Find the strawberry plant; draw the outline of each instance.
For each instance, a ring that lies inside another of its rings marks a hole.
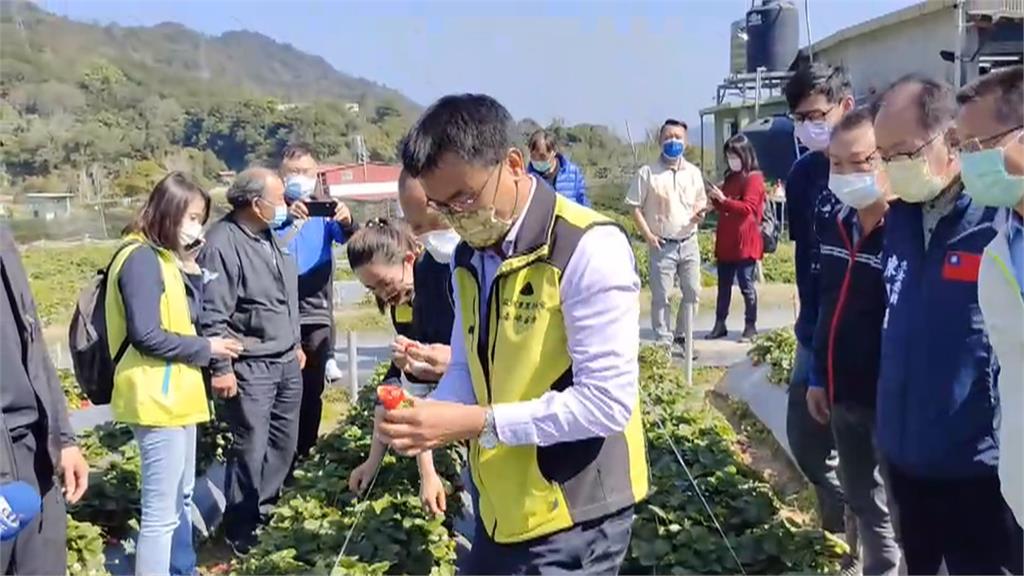
[[[770,366],[769,381],[782,386],[788,385],[794,365],[797,344],[794,333],[791,328],[782,328],[761,335],[755,338],[752,346],[748,354],[756,365],[766,363]]]
[[[107,576],[108,572],[105,567],[104,540],[101,529],[95,525],[84,522],[80,522],[69,516],[67,520],[67,576]]]

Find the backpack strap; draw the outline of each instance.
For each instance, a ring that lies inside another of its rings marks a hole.
[[[121,253],[130,248],[133,248],[143,244],[141,241],[131,241],[124,244],[115,252],[107,266],[102,272],[104,279],[104,291],[106,288],[106,284],[109,280],[109,274],[114,263],[121,254]],[[126,334],[112,360],[111,368],[115,369],[127,351],[130,344],[126,330]]]

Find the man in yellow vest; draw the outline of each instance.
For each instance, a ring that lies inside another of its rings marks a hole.
[[[464,571],[482,574],[564,573],[613,574],[618,570],[629,544],[634,505],[648,494],[648,469],[638,393],[639,285],[631,248],[623,231],[603,216],[556,194],[543,180],[529,175],[523,153],[514,146],[515,124],[508,111],[490,96],[469,94],[443,97],[428,109],[403,141],[401,152],[405,170],[420,180],[432,207],[442,212],[463,239],[452,260],[455,308],[449,367],[432,397],[385,414],[377,430],[399,453],[412,454],[462,440],[470,440],[470,467],[478,498],[474,543]]]
[[[965,87],[958,94],[957,132],[961,142],[961,170],[966,193],[980,204],[1007,209],[1005,215],[996,219],[1001,231],[984,250],[978,278],[978,298],[990,339],[1000,364],[998,381],[999,401],[999,454],[998,471],[1002,496],[1015,517],[1008,569],[1017,575],[1023,571],[1021,522],[1024,518],[1024,377],[1024,235],[1024,68],[1018,65],[991,72]]]

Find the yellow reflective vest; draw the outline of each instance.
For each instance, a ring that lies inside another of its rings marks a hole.
[[[481,294],[482,283],[473,264],[474,250],[462,242],[455,252],[453,271],[469,368],[478,404],[485,405],[531,401],[552,390],[563,391],[573,386],[572,362],[568,350],[560,296],[560,278],[584,232],[592,226],[615,224],[596,212],[557,195],[546,186],[538,185],[521,223],[513,253],[499,267],[489,294]],[[586,521],[598,519],[643,500],[648,492],[648,466],[641,412],[637,404],[624,432],[605,438],[595,438],[546,446],[500,446],[489,451],[471,440],[470,463],[473,480],[480,493],[480,518],[491,539],[499,543],[515,543],[546,536]],[[486,298],[487,319],[480,316],[481,301]]]
[[[182,426],[208,421],[210,416],[205,386],[201,370],[197,367],[145,355],[129,345],[123,357],[115,368],[111,407],[114,419],[121,422],[156,427]],[[108,343],[112,359],[127,335],[125,308],[118,281],[121,270],[128,256],[136,249],[154,249],[160,266],[164,288],[160,304],[161,327],[166,331],[184,335],[195,336],[183,278],[173,254],[166,250],[153,247],[140,236],[130,236],[124,241],[139,243],[121,250],[111,265],[107,280],[105,307]]]

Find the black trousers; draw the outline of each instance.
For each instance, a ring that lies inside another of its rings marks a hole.
[[[944,559],[947,572],[952,575],[965,574],[982,575],[1003,573],[1003,566],[1020,575],[1021,532],[1001,494],[999,480],[994,472],[991,476],[967,478],[925,478],[909,475],[890,464],[890,474],[902,546],[909,574],[937,574]]]
[[[757,316],[757,293],[755,287],[756,260],[747,260],[739,262],[721,262],[717,263],[718,283],[718,288],[716,308],[716,321],[724,323],[728,316],[731,300],[733,282],[735,277],[738,282],[745,306],[745,322],[751,325],[756,324]]]
[[[325,384],[327,363],[333,351],[333,325],[302,325],[301,330],[302,349],[306,355],[306,364],[302,371],[302,390],[296,459],[306,457],[317,441],[323,406],[322,395]]]
[[[281,360],[251,359],[237,361],[234,365],[239,391],[238,395],[227,401],[225,406],[233,441],[226,464],[225,487],[226,508],[224,514],[225,533],[233,541],[251,540],[257,527],[268,517],[279,495],[292,464],[297,443],[299,412],[302,390],[301,374],[297,359],[292,356]]]
[[[459,573],[470,574],[530,575],[535,574],[588,574],[617,575],[628,549],[634,517],[634,507],[630,507],[600,519],[579,524],[567,530],[526,542],[514,544],[497,544],[490,539],[478,516],[471,550]]]
[[[67,569],[66,548],[67,514],[61,485],[57,482],[47,451],[42,446],[46,437],[36,439],[43,434],[29,434],[14,441],[14,462],[18,480],[25,482],[37,490],[42,495],[42,509],[32,521],[19,532],[17,538],[12,541],[3,542],[0,546],[0,574],[10,574],[31,576],[40,575],[64,575]]]

